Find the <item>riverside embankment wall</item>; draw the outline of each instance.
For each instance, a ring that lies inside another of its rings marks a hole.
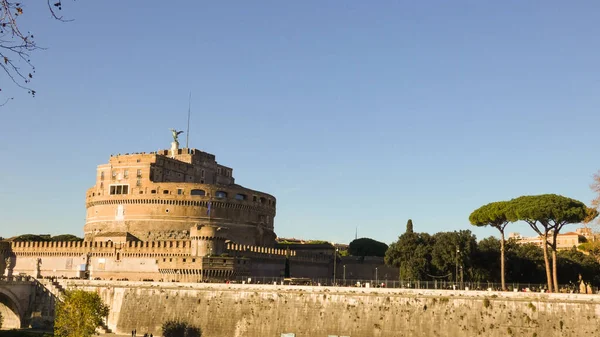
[[[98,292],[110,308],[108,323],[110,328],[120,333],[129,333],[136,328],[139,333],[151,332],[155,335],[159,335],[161,323],[168,319],[182,319],[198,325],[202,328],[206,337],[278,337],[283,333],[295,333],[297,337],[325,337],[330,335],[359,337],[412,337],[433,336],[442,337],[503,336],[553,337],[600,336],[600,296],[595,295],[442,291],[290,286],[221,284],[193,284],[89,281],[69,280],[64,282],[70,288],[78,288]]]

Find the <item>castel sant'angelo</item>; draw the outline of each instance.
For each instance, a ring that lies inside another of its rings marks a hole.
[[[111,156],[108,163],[97,166],[96,184],[86,191],[86,222],[84,228],[84,240],[64,242],[0,241],[0,275],[10,276],[24,274],[40,277],[58,277],[121,280],[185,281],[189,282],[220,281],[251,277],[291,277],[331,278],[339,260],[332,245],[291,245],[277,244],[274,228],[274,219],[276,212],[276,198],[272,195],[243,187],[235,183],[232,169],[217,163],[214,155],[196,149],[179,147],[178,131],[172,129],[173,139],[170,149],[147,153],[137,153]],[[382,260],[363,260],[346,259],[343,270],[353,277],[369,277],[372,271],[385,269]],[[341,267],[335,273],[341,277]]]
[[[217,163],[214,155],[196,149],[180,148],[175,132],[171,149],[150,153],[139,153],[111,156],[109,163],[98,166],[95,185],[87,191],[86,202],[87,213],[84,231],[86,240],[91,241],[121,240],[126,234],[130,240],[152,241],[190,239],[190,227],[201,224],[214,224],[228,229],[228,240],[243,245],[273,247],[275,242],[274,223],[276,200],[272,195],[245,188],[235,183],[232,169]]]

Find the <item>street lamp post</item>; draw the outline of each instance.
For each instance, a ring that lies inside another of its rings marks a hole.
[[[337,258],[338,248],[336,248],[335,251],[334,257],[334,261],[333,278],[333,284],[335,287],[336,279],[336,272]]]
[[[343,265],[343,275],[344,287],[346,284],[346,267],[347,266]]]
[[[456,258],[455,275],[455,284],[458,283],[458,263],[460,250],[457,245],[456,254]]]
[[[375,274],[376,278],[375,276],[376,280],[376,287],[378,284],[378,267],[375,268],[376,274],[375,272],[376,276]]]

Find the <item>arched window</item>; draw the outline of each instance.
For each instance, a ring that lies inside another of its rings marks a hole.
[[[218,198],[226,198],[227,196],[227,192],[222,191],[218,191],[215,193],[215,197]]]
[[[260,199],[260,203],[263,204],[266,202],[266,198],[262,197]]]
[[[236,194],[235,199],[238,200],[246,200],[247,198],[248,197],[244,194]]]
[[[206,194],[204,190],[198,189],[192,189],[190,193],[193,196],[205,196],[205,194]]]

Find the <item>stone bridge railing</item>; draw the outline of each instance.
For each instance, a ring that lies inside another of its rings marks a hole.
[[[0,276],[0,285],[3,284],[28,284],[35,283],[37,282],[35,278],[31,276],[27,275],[20,275],[16,276]]]

